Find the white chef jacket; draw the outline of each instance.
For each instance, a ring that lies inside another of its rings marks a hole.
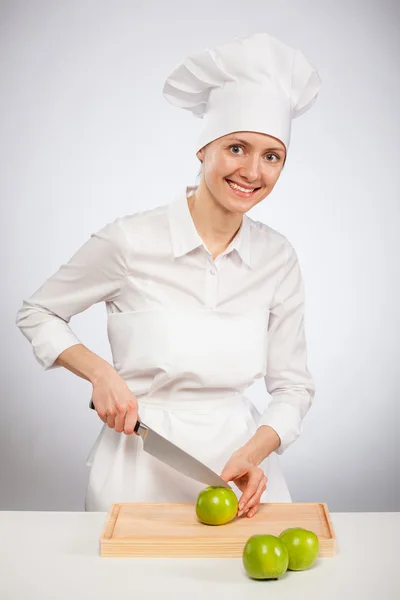
[[[55,359],[68,347],[82,343],[70,327],[71,318],[96,303],[105,301],[108,318],[108,334],[114,365],[138,399],[140,418],[176,443],[216,469],[211,457],[217,455],[216,438],[235,434],[235,425],[221,417],[218,429],[208,441],[210,456],[204,455],[204,430],[202,444],[196,447],[191,444],[198,434],[200,417],[228,409],[231,420],[234,413],[232,402],[245,398],[243,391],[257,379],[263,377],[272,400],[251,426],[232,439],[219,456],[218,470],[236,447],[247,441],[260,425],[269,425],[278,433],[281,443],[274,453],[281,454],[300,436],[304,416],[310,408],[316,390],[308,367],[304,324],[304,286],[296,252],[284,236],[267,225],[244,215],[241,228],[226,250],[214,260],[197,232],[188,207],[187,197],[196,189],[189,187],[172,202],[146,211],[118,218],[93,234],[71,259],[22,305],[17,315],[17,325],[32,345],[34,355],[44,369],[56,368]],[[114,436],[114,442],[109,441],[107,452],[113,454],[107,473],[102,472],[100,489],[116,465],[115,456],[125,454],[125,471],[130,449],[120,444],[138,444],[137,437],[118,434],[105,425],[101,436]],[[172,415],[183,414],[185,410],[197,415],[192,424],[179,427],[172,424]],[[132,499],[133,495],[121,491],[123,466],[117,488],[113,482],[107,502],[116,501],[112,493],[119,489],[118,498]],[[237,413],[236,420],[247,420],[247,414]],[[166,426],[165,406],[171,422]],[[96,444],[96,453],[101,445],[100,438]],[[122,442],[121,437],[137,439]],[[163,409],[155,414],[154,407]]]

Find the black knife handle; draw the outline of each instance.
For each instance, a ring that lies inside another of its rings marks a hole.
[[[138,430],[141,424],[142,423],[138,420],[136,423],[134,430],[134,433],[137,433]],[[95,410],[95,407],[93,403],[93,400],[91,400],[89,406],[91,409]]]

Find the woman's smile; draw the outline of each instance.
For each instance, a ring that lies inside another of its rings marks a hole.
[[[251,198],[259,191],[260,187],[254,187],[252,188],[248,186],[244,186],[230,180],[226,178],[225,180],[229,186],[232,191],[237,195],[243,198]]]

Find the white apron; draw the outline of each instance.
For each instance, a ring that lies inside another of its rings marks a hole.
[[[242,394],[245,389],[266,373],[268,310],[256,310],[243,314],[234,314],[212,309],[183,309],[179,308],[135,311],[108,314],[108,333],[115,367],[138,399],[140,420],[220,474],[233,452],[246,443],[256,432],[258,413],[253,404]],[[107,511],[113,502],[195,502],[198,494],[206,486],[179,473],[143,451],[142,439],[138,436],[119,433],[104,425],[86,463],[91,467],[87,490],[85,505],[87,511]],[[268,478],[267,488],[262,497],[261,502],[291,502],[291,497],[279,464],[279,457],[274,451],[260,466]],[[146,385],[146,371],[153,371],[156,365],[158,374]],[[239,498],[242,493],[232,482],[232,487]]]

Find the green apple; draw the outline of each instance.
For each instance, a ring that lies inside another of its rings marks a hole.
[[[278,537],[267,534],[258,534],[250,537],[247,541],[244,548],[242,558],[243,565],[248,576],[254,579],[275,579],[279,578],[287,571],[289,559],[288,551],[284,543]]]
[[[279,538],[283,541],[287,548],[289,556],[288,570],[299,571],[308,569],[313,565],[317,558],[319,553],[319,540],[316,534],[313,532],[303,528],[298,527],[296,528],[290,528],[285,530],[280,534]]]
[[[198,518],[202,523],[210,525],[221,525],[229,522],[233,520],[237,514],[238,508],[238,500],[233,490],[227,488],[215,486],[208,486],[199,493],[196,504],[196,514]]]

